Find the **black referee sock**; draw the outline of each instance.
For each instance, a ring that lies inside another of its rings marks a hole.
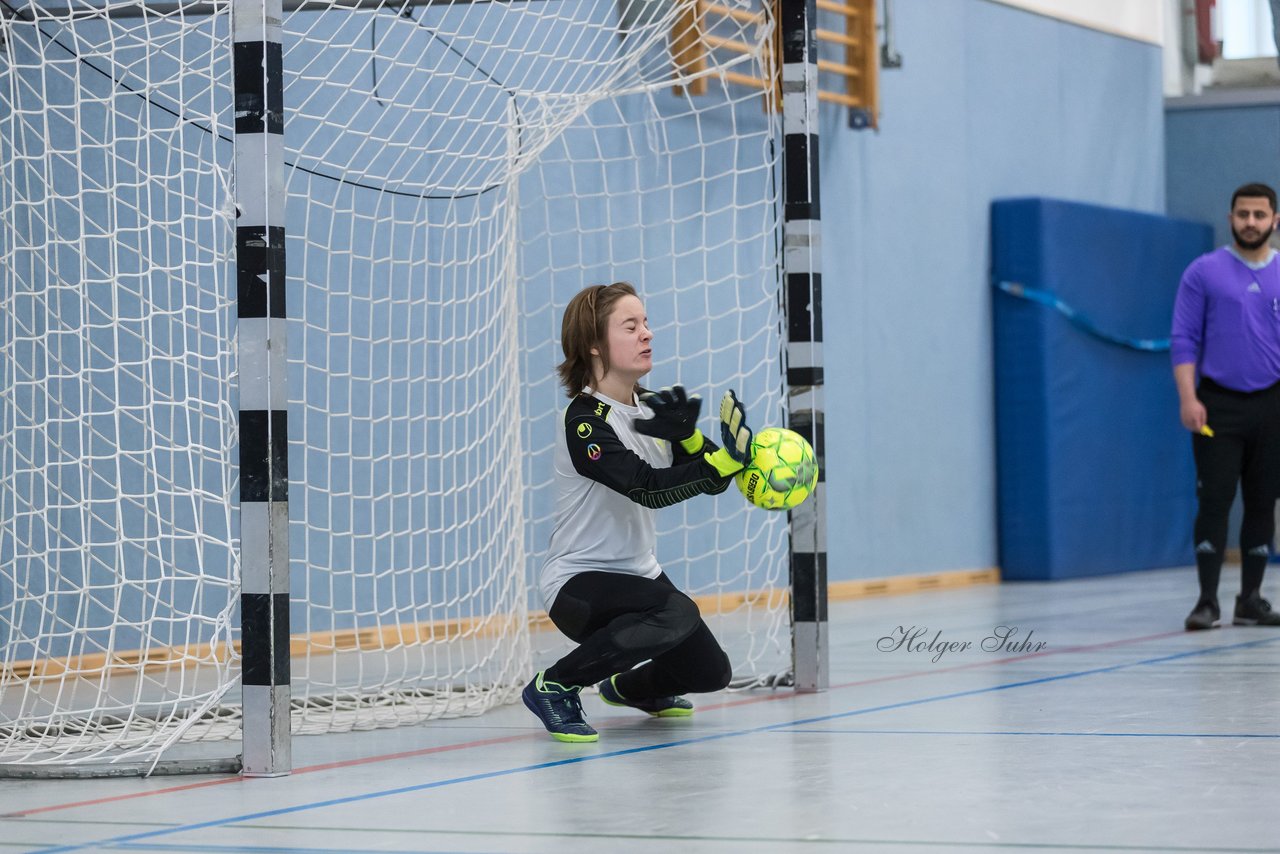
[[[1269,549],[1265,544],[1245,551],[1242,558],[1241,595],[1246,598],[1260,591],[1269,557]]]
[[[1201,550],[1208,543],[1202,543],[1201,547],[1197,548],[1196,559],[1200,591],[1200,602],[1216,602],[1222,563],[1222,554],[1216,550],[1209,551]]]

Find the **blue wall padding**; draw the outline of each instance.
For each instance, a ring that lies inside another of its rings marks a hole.
[[[998,541],[1003,579],[1049,580],[1191,564],[1195,479],[1189,435],[1181,426],[1168,351],[1144,351],[1101,340],[1055,308],[996,289],[993,294],[998,484]],[[1034,198],[995,201],[992,206],[993,280],[1048,292],[1114,338],[1167,339],[1174,297],[1182,271],[1197,256],[1213,248],[1210,226],[1152,215],[1054,200]]]

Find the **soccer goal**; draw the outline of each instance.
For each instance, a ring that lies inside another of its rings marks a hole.
[[[554,380],[560,311],[581,286],[627,279],[643,294],[656,336],[656,386],[679,381],[710,399],[733,387],[759,426],[792,423],[821,450],[821,379],[815,145],[795,145],[813,132],[812,58],[804,48],[813,0],[790,16],[756,0],[510,0],[285,0],[0,0],[0,775],[44,776],[238,770],[252,740],[286,748],[256,772],[287,773],[289,736],[411,724],[505,705],[560,645],[532,591],[552,522],[551,448],[563,397]],[[734,492],[663,511],[659,560],[695,598],[732,655],[736,684],[823,684],[825,545],[819,501],[789,516],[752,509]],[[780,21],[798,34],[799,55],[780,38]]]

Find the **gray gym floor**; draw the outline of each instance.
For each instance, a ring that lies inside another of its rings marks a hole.
[[[1194,569],[1181,569],[1054,583],[1005,584],[832,604],[831,690],[819,695],[763,690],[695,697],[699,711],[689,720],[655,720],[584,697],[589,719],[602,733],[597,745],[565,745],[551,741],[523,706],[507,707],[484,716],[393,730],[294,739],[295,774],[274,780],[215,777],[0,783],[0,851],[279,852],[737,852],[1220,851],[1280,851],[1280,630],[1230,627],[1190,635],[1180,629],[1194,598]],[[1228,572],[1221,598],[1228,619],[1239,576]],[[1005,641],[982,644],[1002,626],[1017,630]],[[898,639],[920,629],[910,651]]]

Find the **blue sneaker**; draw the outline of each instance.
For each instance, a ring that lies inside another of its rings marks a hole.
[[[687,717],[692,715],[694,708],[691,702],[680,696],[671,696],[647,700],[631,701],[624,698],[615,686],[616,674],[608,679],[599,683],[598,687],[601,697],[607,704],[615,706],[625,706],[635,708],[655,717]]]
[[[523,702],[542,722],[549,733],[558,741],[571,743],[594,742],[598,740],[598,732],[585,722],[580,697],[581,687],[567,687],[561,684],[544,680],[543,670],[526,686],[522,693]]]

